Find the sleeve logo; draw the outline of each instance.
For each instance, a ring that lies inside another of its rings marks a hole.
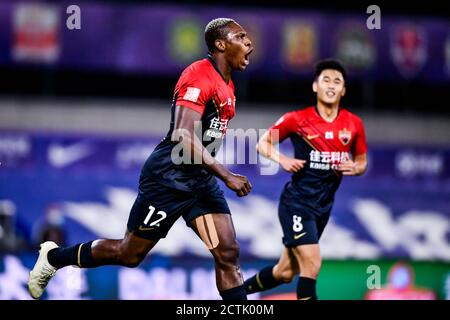
[[[192,87],[188,87],[186,92],[183,98],[185,100],[187,100],[193,102],[197,102],[199,96],[201,91],[199,88]]]

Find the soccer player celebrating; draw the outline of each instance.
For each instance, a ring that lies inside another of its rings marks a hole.
[[[354,176],[363,174],[367,167],[367,151],[364,127],[360,118],[339,106],[346,89],[346,71],[337,60],[324,60],[317,64],[312,88],[317,95],[317,105],[284,114],[260,139],[257,146],[258,152],[281,165],[284,170],[292,173],[292,179],[284,187],[279,204],[279,218],[283,231],[284,248],[277,264],[273,266],[268,266],[243,283],[248,294],[273,288],[283,283],[291,282],[297,274],[301,274],[297,283],[297,299],[317,299],[316,290],[316,282],[321,266],[320,248],[318,243],[330,216],[335,194],[344,175]],[[295,152],[293,159],[277,151],[273,146],[288,137],[292,140]]]
[[[39,298],[53,275],[58,269],[71,265],[87,268],[109,265],[136,267],[161,238],[165,237],[176,220],[182,215],[186,222],[204,242],[214,257],[217,287],[223,300],[246,300],[246,294],[238,260],[239,250],[229,208],[215,177],[220,179],[239,196],[246,196],[252,189],[247,177],[231,173],[213,157],[225,134],[229,120],[235,115],[234,85],[230,77],[233,71],[246,69],[253,48],[245,30],[232,19],[218,18],[209,22],[205,29],[205,39],[208,50],[208,57],[193,63],[184,70],[175,86],[169,132],[151,154],[142,168],[139,183],[139,192],[130,213],[124,238],[119,240],[100,239],[60,249],[54,242],[43,242],[36,264],[30,273],[28,287],[32,298]]]

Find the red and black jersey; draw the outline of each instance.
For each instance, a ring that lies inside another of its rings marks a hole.
[[[281,142],[289,137],[294,145],[294,158],[306,160],[304,168],[293,174],[291,183],[298,195],[298,201],[304,202],[305,206],[318,213],[329,211],[333,205],[334,195],[342,179],[341,173],[335,170],[340,162],[348,160],[357,155],[366,153],[367,149],[364,126],[361,119],[347,110],[340,107],[337,117],[332,122],[328,122],[321,117],[316,107],[312,106],[304,109],[286,113],[269,129],[273,140]]]
[[[227,130],[228,123],[235,113],[235,106],[234,85],[232,81],[226,82],[212,59],[206,58],[193,63],[183,71],[175,87],[172,105],[170,128],[166,136],[159,144],[147,160],[141,175],[141,185],[145,185],[145,177],[170,187],[187,191],[191,191],[212,183],[217,183],[212,175],[199,164],[174,163],[172,151],[177,142],[170,141],[174,129],[175,107],[179,106],[192,109],[201,114],[201,124],[196,133],[203,145],[214,157],[220,147]],[[176,151],[176,157],[180,152]]]

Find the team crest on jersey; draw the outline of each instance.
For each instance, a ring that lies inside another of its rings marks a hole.
[[[344,129],[339,131],[338,136],[339,140],[344,144],[342,145],[347,145],[351,139],[351,131],[346,130],[348,129]]]

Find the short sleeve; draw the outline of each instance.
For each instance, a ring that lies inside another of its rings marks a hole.
[[[175,89],[177,93],[175,106],[181,106],[190,108],[202,114],[204,110],[206,103],[211,99],[214,89],[212,88],[213,84],[199,69],[188,67],[180,77]]]
[[[355,156],[367,153],[367,145],[366,140],[365,129],[362,121],[358,118],[358,127],[355,138],[354,143],[352,147],[352,154]]]
[[[296,132],[298,126],[298,122],[295,110],[294,112],[289,112],[285,114],[277,120],[273,126],[268,129],[270,133],[272,141],[277,142],[281,142],[287,138],[291,133]]]

